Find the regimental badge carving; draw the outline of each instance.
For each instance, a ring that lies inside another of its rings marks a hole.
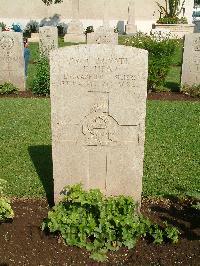
[[[12,49],[13,45],[14,47],[14,41],[12,37],[3,35],[4,36],[0,37],[0,47],[5,50],[9,50]]]
[[[84,136],[86,144],[86,145],[91,146],[105,146],[111,144],[115,144],[117,141],[116,137],[116,133],[118,125],[116,121],[106,113],[101,112],[103,111],[97,110],[92,110],[90,114],[89,115],[85,117],[82,127],[82,132]]]
[[[199,36],[196,40],[195,38],[194,45],[194,50],[196,51],[200,51],[200,38]]]

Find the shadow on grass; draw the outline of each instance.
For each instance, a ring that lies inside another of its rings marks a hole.
[[[175,82],[169,82],[171,81],[167,82],[167,80],[164,85],[164,86],[168,88],[173,92],[180,92],[180,84]]]
[[[52,146],[48,145],[39,145],[37,146],[31,146],[28,148],[29,154],[33,162],[36,169],[38,175],[42,182],[44,189],[46,193],[47,199],[50,206],[53,206],[54,202],[53,195],[53,173],[52,154]]]

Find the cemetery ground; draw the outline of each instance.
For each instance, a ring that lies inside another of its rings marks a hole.
[[[108,259],[103,265],[199,265],[200,257],[200,212],[195,206],[199,197],[200,155],[199,121],[200,107],[199,101],[179,94],[171,94],[171,90],[177,92],[180,86],[181,52],[181,45],[179,46],[165,84],[165,89],[170,91],[166,93],[150,95],[147,104],[146,133],[142,212],[152,220],[162,225],[164,220],[177,227],[181,231],[180,241],[176,244],[167,243],[159,245],[153,244],[150,239],[140,239],[133,250],[122,249],[114,253],[110,252]],[[66,246],[58,235],[50,235],[41,231],[41,224],[52,204],[53,187],[52,172],[51,149],[50,106],[50,99],[33,97],[27,94],[29,98],[18,97],[4,98],[0,99],[1,116],[0,121],[0,162],[1,166],[0,177],[8,181],[6,193],[11,198],[15,216],[12,222],[8,222],[0,225],[0,265],[99,265],[88,257],[88,252],[82,249]],[[29,68],[28,87],[30,88],[34,76],[35,62],[38,52],[38,44],[31,44],[32,61]],[[167,101],[151,100],[157,98]],[[65,45],[60,40],[60,46]],[[181,101],[187,98],[189,101]]]

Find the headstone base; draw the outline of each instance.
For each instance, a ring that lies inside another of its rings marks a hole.
[[[85,34],[65,34],[64,38],[64,42],[68,42],[77,43],[86,42],[86,38]]]
[[[137,32],[137,26],[133,24],[128,24],[125,26],[125,30],[126,34],[132,35],[130,34],[136,34]]]

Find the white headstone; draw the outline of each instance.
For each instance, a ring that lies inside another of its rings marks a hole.
[[[185,35],[184,49],[183,57],[182,74],[181,84],[183,85],[187,85],[191,86],[195,84],[200,84],[200,33],[195,33],[191,34]]]
[[[51,50],[58,48],[58,31],[57,27],[45,26],[39,28],[39,41],[40,53],[45,56],[48,57]]]
[[[87,35],[87,44],[118,44],[118,33],[115,33],[113,28],[108,27],[104,26],[100,26],[95,32],[89,33]]]
[[[148,64],[148,51],[131,47],[112,45],[79,45],[53,50],[50,55],[51,83],[50,89],[51,93],[53,173],[54,179],[54,198],[56,202],[59,200],[60,194],[64,186],[81,182],[86,189],[93,188],[98,188],[106,195],[129,195],[139,202],[141,198],[142,186],[145,128]]]
[[[130,0],[129,2],[128,13],[128,19],[127,24],[125,28],[126,28],[126,34],[135,34],[137,31],[137,26],[135,24],[135,2],[134,0]]]
[[[77,43],[84,42],[86,41],[86,37],[84,33],[84,30],[83,25],[79,19],[79,0],[72,0],[72,21],[68,24],[67,33],[66,35],[65,33],[64,40],[66,42],[70,42]]]
[[[8,32],[2,31],[4,32],[0,32],[0,84],[7,82],[11,83],[16,86],[19,90],[24,91],[25,89],[25,72],[24,53],[23,38],[21,33],[13,32]]]

